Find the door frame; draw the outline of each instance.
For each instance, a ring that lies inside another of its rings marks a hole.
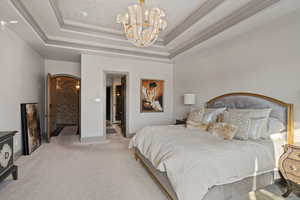
[[[112,86],[106,86],[106,93],[107,95],[107,90],[109,87],[110,102],[109,100],[110,107],[109,108],[110,118],[109,119],[111,122],[112,124],[112,106],[113,106],[112,102],[113,104],[112,100],[113,90]],[[106,111],[105,111],[107,114],[107,108],[106,106]],[[105,102],[107,103],[108,101]],[[107,98],[105,99],[107,100]],[[106,105],[107,107],[107,104]],[[107,116],[106,117],[107,119]]]
[[[46,104],[45,121],[47,122],[46,129],[46,133],[48,140],[49,144],[51,140],[51,133],[49,133],[49,127],[51,127],[51,124],[49,125],[50,120],[48,120],[49,118],[49,113],[51,109],[49,105],[50,102],[51,104],[51,89],[50,87],[52,79],[60,77],[66,77],[75,79],[79,81],[80,81],[79,99],[79,117],[78,126],[79,136],[81,137],[81,100],[81,78],[73,75],[67,74],[54,74],[48,73],[46,83],[47,81],[46,89],[47,87],[46,94],[46,100],[47,100]],[[48,80],[50,76],[51,77],[50,86]],[[49,89],[49,87],[50,88],[50,92]]]
[[[125,71],[103,71],[103,81],[102,98],[103,99],[102,110],[105,111],[106,109],[106,85],[107,75],[110,74],[121,75],[126,77],[126,116],[125,122],[126,124],[126,134],[125,132],[126,138],[130,136],[129,129],[129,118],[130,104],[129,106],[130,98],[129,92],[130,86],[130,73]],[[106,139],[106,112],[103,112],[103,119],[105,120],[102,120],[103,130],[103,135]]]
[[[46,131],[46,139],[49,144],[51,141],[51,84],[53,76],[49,73],[48,72],[46,79],[46,108],[45,117],[46,127],[45,125]]]

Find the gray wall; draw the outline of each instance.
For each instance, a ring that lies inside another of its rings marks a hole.
[[[200,50],[192,50],[181,56],[176,59],[174,71],[175,77],[175,85],[174,110],[176,117],[181,117],[186,115],[188,108],[183,105],[182,100],[183,93],[196,93],[198,105],[202,104],[213,97],[226,93],[242,91],[262,94],[282,100],[286,102],[295,104],[295,112],[296,122],[300,123],[300,41],[299,37],[300,31],[300,22],[299,24],[300,12],[298,11],[283,17],[278,20],[232,39],[218,44],[208,49]]]
[[[7,28],[0,32],[0,66],[1,70],[0,77],[0,130],[15,130],[19,131],[15,138],[15,152],[20,151],[22,147],[21,136],[21,124],[20,103],[27,103],[38,102],[40,107],[40,115],[43,116],[43,97],[44,83],[43,79],[44,75],[44,62],[42,57],[32,49],[21,39],[13,32]],[[43,130],[43,122],[41,119],[42,125],[41,130]]]

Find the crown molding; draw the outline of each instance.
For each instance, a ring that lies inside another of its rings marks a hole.
[[[105,46],[85,44],[59,39],[55,39],[49,38],[36,21],[27,9],[20,0],[10,0],[10,1],[15,8],[19,13],[32,28],[34,31],[39,37],[43,42],[45,46],[52,46],[69,49],[74,49],[84,51],[98,52],[103,53],[103,52],[110,53],[117,55],[124,55],[133,57],[166,62],[170,62],[169,56],[168,58],[169,53],[165,53],[161,52],[158,54],[136,51],[138,50],[129,49],[123,50],[125,49],[119,49]],[[162,54],[167,54],[165,55],[160,55]]]
[[[226,17],[211,25],[202,31],[198,33],[196,37],[182,45],[181,45],[177,48],[172,49],[169,58],[171,59],[184,52],[217,35],[222,32],[239,23],[247,19],[261,11],[267,8],[280,1],[281,0],[252,0]]]
[[[139,52],[127,50],[118,49],[107,47],[102,47],[85,44],[81,44],[73,42],[67,41],[55,40],[49,39],[45,45],[55,47],[66,48],[75,50],[79,50],[85,52],[103,53],[107,53],[115,55],[119,55],[124,56],[138,58],[149,60],[165,62],[170,63],[171,61],[168,56],[160,55],[156,55],[148,53]]]
[[[20,1],[16,0],[10,0],[10,1],[15,8],[19,13],[32,28],[34,31],[44,43],[48,38],[44,31],[41,28],[36,22],[34,18],[32,16],[27,10],[26,8]]]
[[[109,28],[101,27],[99,26],[89,25],[81,23],[75,22],[71,20],[64,20],[63,16],[58,4],[57,0],[49,0],[51,6],[55,14],[57,20],[59,24],[62,28],[66,28],[65,25],[68,28],[80,30],[80,29],[84,32],[87,30],[100,33],[101,34],[108,34],[116,36],[122,36],[123,34],[123,32]]]
[[[76,32],[80,34],[90,35],[93,36],[105,38],[114,40],[125,41],[129,43],[130,43],[125,37],[123,32],[122,31],[109,28],[105,27],[97,26],[89,24],[86,24],[78,22],[71,20],[65,20],[58,5],[58,4],[57,0],[49,0],[51,6],[54,13],[56,17],[56,19],[62,31],[69,31]],[[164,47],[164,44],[163,39],[159,38],[155,44],[154,45],[154,46],[159,47]]]
[[[156,47],[166,48],[156,52],[155,49],[149,50],[145,49],[141,50],[136,48],[132,48],[125,45],[130,42],[124,37],[119,41],[128,41],[122,45],[117,46],[118,42],[114,44],[110,43],[100,43],[94,44],[87,40],[86,42],[64,37],[51,37],[46,34],[20,0],[9,0],[19,13],[32,28],[43,42],[45,46],[53,46],[68,49],[74,49],[82,51],[101,52],[109,53],[117,55],[124,55],[134,57],[159,61],[169,62],[178,55],[194,47],[219,34],[237,24],[247,19],[265,9],[280,1],[281,0],[252,0],[237,9],[215,23],[207,27],[198,33],[195,32],[195,37],[185,40],[175,41],[179,44],[174,48],[168,48],[163,45],[164,42],[171,42],[177,39],[178,36],[184,34],[186,30],[193,26],[210,13],[217,7],[222,4],[225,0],[208,0],[182,23],[178,26],[166,36],[168,38],[164,41],[158,41],[162,43],[162,46],[154,45]],[[57,5],[57,0],[49,0],[54,12],[61,31],[67,31],[84,34],[91,35],[95,37],[100,37],[99,32],[94,29],[85,28],[85,26],[72,26],[65,23]],[[107,36],[111,38],[112,33],[106,32]],[[116,37],[109,42],[117,41]],[[122,37],[119,34],[115,33],[118,37]]]
[[[164,44],[167,45],[173,41],[175,39],[182,34],[196,23],[213,11],[215,8],[222,4],[225,0],[206,0],[200,7],[189,16],[181,23],[173,29],[171,30],[169,34],[167,34],[164,38]]]

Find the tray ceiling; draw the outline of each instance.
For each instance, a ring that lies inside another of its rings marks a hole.
[[[73,0],[55,0],[63,18],[67,21],[79,22],[95,26],[98,26],[113,30],[120,31],[120,25],[116,23],[116,14],[127,12],[127,6],[138,3],[138,0],[111,0],[107,1],[99,0],[76,0],[76,4]],[[204,1],[194,0],[189,0],[189,4],[182,0],[146,0],[146,6],[150,8],[153,7],[158,7],[164,10],[167,14],[168,26],[164,34],[165,35],[181,23],[193,12],[202,5],[203,5]]]
[[[159,40],[151,48],[138,48],[132,45],[124,36],[121,26],[115,23],[115,19],[117,14],[125,12],[128,5],[131,5],[138,2],[135,0],[111,0],[107,1],[99,0],[8,0],[0,10],[0,17],[4,18],[10,15],[5,12],[5,7],[14,10],[15,14],[22,18],[34,31],[44,45],[52,48],[56,47],[65,50],[70,49],[74,52],[83,53],[81,52],[104,53],[131,56],[139,58],[168,62],[176,56],[190,49],[216,37],[213,36],[219,35],[237,25],[241,26],[241,31],[233,31],[237,34],[255,27],[262,23],[266,23],[274,18],[274,15],[282,15],[290,10],[300,7],[300,1],[290,0],[241,0],[237,1],[227,0],[191,0],[187,1],[177,0],[146,0],[146,4],[150,7],[158,7],[163,9],[167,14],[168,27]],[[16,29],[17,33],[22,35],[22,29]],[[246,28],[240,25],[249,23]]]

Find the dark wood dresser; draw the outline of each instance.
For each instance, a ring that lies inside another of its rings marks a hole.
[[[11,132],[0,132],[0,182],[10,175],[11,173],[12,175],[14,180],[17,180],[18,176],[18,169],[16,165],[14,165],[14,146],[13,137],[17,131],[13,131]]]

